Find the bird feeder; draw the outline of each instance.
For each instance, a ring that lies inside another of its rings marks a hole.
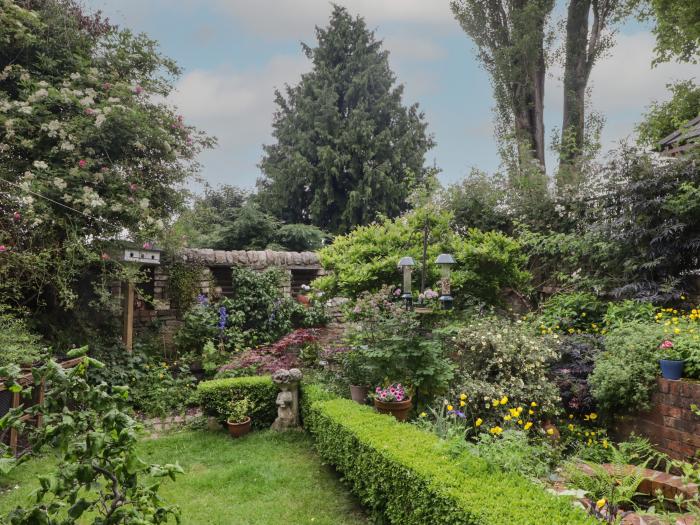
[[[453,305],[453,299],[450,293],[450,283],[451,267],[455,264],[455,260],[451,254],[440,254],[435,261],[440,268],[440,272],[441,276],[440,280],[441,294],[439,299],[442,309],[451,309]]]
[[[407,256],[400,259],[398,266],[402,272],[403,278],[403,293],[401,297],[404,301],[407,309],[410,309],[412,305],[411,278],[412,268],[416,265],[412,257]]]

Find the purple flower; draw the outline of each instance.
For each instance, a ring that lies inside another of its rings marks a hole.
[[[197,303],[204,306],[208,305],[208,299],[206,295],[202,294],[198,294],[197,299]]]
[[[396,297],[397,295],[397,297],[401,295],[401,290],[400,288],[396,288],[394,292],[393,292]]]
[[[219,329],[223,331],[225,328],[228,316],[227,311],[225,306],[221,306],[219,310],[219,321],[218,325]]]

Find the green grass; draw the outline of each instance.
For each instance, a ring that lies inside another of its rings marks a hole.
[[[365,516],[331,470],[323,465],[313,450],[310,438],[301,432],[275,433],[269,431],[255,432],[238,440],[233,440],[224,433],[196,432],[188,431],[144,441],[140,444],[140,452],[145,461],[155,463],[180,463],[186,473],[175,482],[166,481],[159,492],[166,501],[180,505],[183,525],[274,525],[281,524],[348,525],[367,524]],[[55,463],[50,457],[23,464],[4,485],[11,487],[18,486],[0,494],[0,516],[17,505],[24,503],[37,485],[36,475],[51,471]]]

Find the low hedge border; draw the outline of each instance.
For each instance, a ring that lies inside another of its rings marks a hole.
[[[254,407],[250,415],[252,422],[253,428],[259,429],[268,428],[273,422],[277,415],[276,399],[278,392],[278,388],[272,381],[270,376],[245,376],[245,377],[218,379],[201,382],[197,387],[197,400],[206,415],[216,417],[220,422],[225,422],[225,415],[229,401],[248,398]]]
[[[307,385],[303,388],[302,407],[306,428],[313,435],[317,449],[322,458],[341,472],[363,504],[377,516],[393,524],[412,525],[438,524],[443,525],[589,525],[597,523],[580,509],[574,508],[568,499],[552,495],[530,481],[518,475],[490,471],[485,462],[467,453],[456,459],[449,456],[442,441],[434,435],[409,424],[399,423],[389,416],[377,414],[372,408],[344,399],[328,399],[332,395],[317,386]]]

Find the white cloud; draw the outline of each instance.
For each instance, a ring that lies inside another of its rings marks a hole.
[[[305,37],[314,25],[325,25],[332,8],[331,2],[327,0],[216,0],[220,8],[240,21],[242,26],[261,35],[272,38]],[[414,23],[424,25],[455,25],[449,6],[449,0],[335,0],[337,4],[344,6],[354,15],[360,15],[366,18],[369,25],[389,22]]]
[[[620,34],[616,36],[616,45],[607,56],[594,65],[590,81],[592,108],[605,116],[606,122],[601,139],[604,151],[616,147],[620,140],[634,136],[634,128],[649,105],[654,100],[667,100],[669,96],[666,84],[679,79],[687,79],[700,75],[700,69],[697,65],[672,63],[661,64],[652,69],[651,64],[655,42],[654,36],[649,31],[630,34]],[[546,110],[548,114],[548,125],[561,127],[562,96],[561,68],[554,68],[552,72],[553,78],[547,79],[546,92]]]
[[[273,58],[261,67],[242,71],[225,68],[213,70],[195,70],[182,77],[169,99],[185,117],[186,121],[193,124],[218,138],[218,146],[214,151],[205,153],[202,160],[206,167],[202,176],[215,183],[227,183],[252,186],[258,172],[256,165],[258,158],[251,158],[251,151],[259,152],[261,144],[269,141],[274,107],[274,88],[283,88],[285,83],[294,84],[298,82],[300,74],[308,69],[308,62],[304,57],[279,55]]]

